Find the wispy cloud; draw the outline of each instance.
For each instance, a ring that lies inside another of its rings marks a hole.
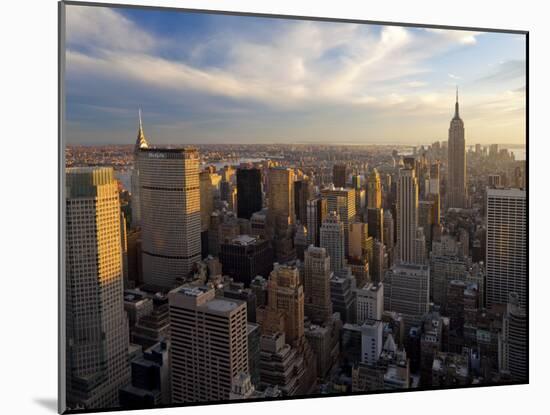
[[[170,33],[148,31],[127,16],[109,8],[69,6],[67,16],[67,66],[68,92],[75,107],[89,99],[108,101],[97,105],[104,108],[135,105],[141,91],[149,101],[171,106],[172,121],[165,115],[162,131],[174,131],[180,126],[199,129],[203,119],[223,120],[229,125],[245,113],[248,119],[255,112],[256,116],[292,123],[291,118],[298,116],[316,118],[322,123],[325,114],[358,111],[373,117],[397,117],[401,114],[416,114],[420,117],[439,116],[448,110],[449,102],[447,79],[462,79],[454,73],[438,73],[432,61],[453,52],[476,47],[480,33],[465,31],[452,31],[304,21],[279,21],[265,20],[265,26],[255,26],[255,31],[239,30],[212,30],[191,42],[171,37]],[[496,82],[510,76],[521,76],[519,61],[512,65],[508,61],[499,65],[498,71],[486,75],[486,80]],[[112,117],[121,116],[125,111],[112,110]],[[161,53],[168,45],[172,53]],[[220,57],[211,63],[207,57]]]

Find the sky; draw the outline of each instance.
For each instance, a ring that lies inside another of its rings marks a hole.
[[[138,108],[142,109],[145,134],[151,144],[252,143],[424,144],[447,139],[449,123],[453,115],[456,86],[459,90],[460,114],[465,124],[467,145],[478,143],[525,144],[526,67],[525,35],[447,30],[196,13],[168,10],[116,8],[68,5],[66,15],[66,137],[69,144],[130,144],[135,142],[138,123]]]

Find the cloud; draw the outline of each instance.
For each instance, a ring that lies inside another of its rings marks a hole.
[[[106,48],[110,50],[125,51],[149,51],[153,49],[157,43],[154,37],[141,29],[136,25],[132,21],[111,9],[104,7],[92,7],[86,6],[72,5],[66,8],[66,23],[67,43],[70,48],[75,48],[98,49]]]
[[[257,41],[254,35],[236,35],[232,38],[213,35],[202,45],[193,49],[190,55],[196,60],[205,54],[223,53],[226,59],[222,67],[208,67],[155,55],[155,46],[167,42],[146,32],[126,17],[111,9],[95,7],[76,7],[68,8],[68,42],[67,69],[91,77],[117,78],[174,92],[195,91],[236,99],[254,100],[265,105],[285,107],[294,107],[309,102],[317,104],[349,101],[371,103],[372,99],[365,100],[364,96],[394,96],[394,91],[376,91],[378,82],[419,74],[427,71],[421,64],[427,57],[466,42],[464,34],[435,30],[425,32],[393,26],[381,27],[349,24],[345,25],[321,22],[291,22],[281,25],[279,32],[268,41]],[[420,54],[418,46],[427,34],[432,39],[433,51],[423,50]],[[421,81],[412,81],[406,86],[415,88],[426,85]],[[396,102],[394,98],[387,98],[388,102]]]
[[[359,125],[368,126],[368,119],[406,117],[447,117],[453,98],[446,80],[461,78],[445,69],[438,73],[432,61],[455,50],[466,50],[477,45],[478,32],[416,29],[393,26],[362,25],[288,20],[263,20],[251,29],[246,18],[231,17],[233,25],[219,24],[203,33],[194,33],[192,41],[187,42],[164,31],[149,32],[125,15],[113,9],[98,7],[68,6],[67,11],[67,88],[70,99],[68,118],[73,121],[79,109],[89,120],[94,112],[107,119],[109,111],[113,117],[130,117],[134,123],[133,109],[147,100],[158,124],[158,131],[172,134],[180,128],[195,131],[198,138],[200,129],[213,128],[207,133],[209,137],[231,136],[230,127],[242,129],[253,124],[263,134],[268,123],[318,125],[321,134],[328,120],[339,113],[338,123],[345,123],[348,115]],[[85,105],[90,100],[98,102],[93,105]]]
[[[519,79],[521,80],[525,79],[526,73],[526,64],[524,60],[508,60],[499,62],[495,69],[489,74],[478,79],[477,82],[482,83],[493,83],[502,82]]]

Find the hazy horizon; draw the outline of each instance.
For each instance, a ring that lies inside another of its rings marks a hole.
[[[467,145],[482,144],[525,145],[526,67],[525,35],[346,23],[292,20],[259,17],[203,14],[165,10],[99,7],[68,5],[67,12],[65,89],[66,93],[66,142],[74,145],[131,144],[136,140],[138,107],[142,108],[145,133],[151,144],[194,144],[418,145],[447,140],[448,125],[454,111],[455,85],[459,87],[460,114],[465,124]]]

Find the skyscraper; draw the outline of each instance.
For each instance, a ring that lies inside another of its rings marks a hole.
[[[292,344],[297,341],[302,340],[304,335],[304,296],[303,287],[300,281],[298,269],[293,266],[288,266],[276,264],[274,269],[270,275],[267,288],[268,292],[268,300],[266,308],[259,308],[257,313],[258,323],[261,325],[263,334],[273,334],[279,332],[284,332],[287,343]]]
[[[349,255],[349,231],[350,225],[354,222],[356,217],[355,204],[355,189],[340,189],[333,187],[322,189],[321,194],[327,201],[327,212],[337,212],[344,227],[345,243],[344,247],[345,249],[345,256]]]
[[[457,90],[455,108],[455,113],[450,125],[448,143],[448,175],[447,198],[447,208],[463,208],[467,207],[467,187],[466,164],[465,136],[464,131],[464,124],[459,115],[458,90]]]
[[[139,226],[141,221],[140,191],[139,176],[139,149],[148,148],[148,143],[144,134],[141,115],[141,108],[139,111],[139,124],[138,133],[134,149],[134,164],[131,179],[131,202],[132,214],[131,219],[132,227],[135,228]]]
[[[383,283],[367,283],[362,287],[358,287],[355,292],[356,294],[356,314],[357,324],[363,324],[367,319],[380,320],[382,319],[382,315],[384,308],[384,290]]]
[[[139,158],[140,172],[140,191],[142,222],[142,243],[144,283],[172,288],[177,278],[187,278],[195,262],[201,260],[201,224],[200,203],[199,158],[197,150],[192,148],[178,149],[147,148],[140,150]]]
[[[520,307],[526,308],[528,282],[527,277],[527,216],[526,191],[517,189],[487,189],[487,208],[486,261],[486,298],[487,306],[495,304],[507,304],[509,293],[514,292],[517,294]]]
[[[510,293],[508,302],[506,312],[503,318],[501,369],[510,373],[512,380],[522,382],[527,381],[528,359],[527,361],[528,351],[528,345],[527,318],[525,310],[519,304],[519,299],[516,293]]]
[[[334,164],[333,167],[333,183],[336,188],[344,188],[346,187],[347,175],[347,168],[346,164]]]
[[[294,182],[295,209],[296,219],[302,223],[303,225],[307,225],[307,202],[313,195],[312,183],[310,179],[306,176],[301,179]]]
[[[429,311],[430,271],[429,266],[410,264],[398,264],[391,268],[386,274],[384,280],[384,310],[400,313],[403,317],[407,332],[410,327],[419,323],[423,315]]]
[[[171,330],[172,364],[172,403],[181,403],[226,400],[230,397],[232,379],[240,372],[248,372],[248,349],[246,303],[240,300],[215,297],[215,290],[204,287],[182,287],[169,292],[169,299]]]
[[[320,241],[320,230],[322,223],[328,214],[327,209],[327,203],[326,199],[322,198],[315,198],[307,201],[307,230],[308,244],[312,244],[319,247]]]
[[[376,168],[373,168],[371,172],[368,177],[367,184],[367,207],[371,209],[380,209],[382,206],[382,197],[380,176]]]
[[[326,249],[311,246],[305,251],[304,276],[304,286],[305,298],[304,302],[305,314],[312,322],[321,324],[327,322],[332,315],[332,306],[330,290],[330,281],[332,274],[330,267],[330,259],[327,253]]]
[[[344,266],[345,257],[344,246],[345,242],[344,235],[344,227],[337,214],[333,210],[323,222],[320,231],[320,246],[326,250],[330,258],[331,270],[336,273],[340,272]]]
[[[262,198],[261,175],[261,171],[255,168],[249,169],[239,168],[236,175],[237,181],[237,215],[239,218],[250,219],[253,213],[260,211],[262,208]]]
[[[118,390],[130,381],[130,371],[128,359],[128,346],[129,342],[128,323],[124,307],[119,196],[117,183],[112,168],[78,168],[67,169],[66,182],[66,296],[67,402],[69,408],[82,407],[89,409],[116,407],[118,403]]]
[[[414,169],[409,165],[406,166],[400,170],[398,182],[397,203],[397,241],[398,257],[401,262],[411,264],[416,262],[416,244],[418,221],[418,184]]]
[[[267,234],[269,239],[274,239],[275,257],[278,261],[283,262],[292,259],[293,254],[291,226],[295,223],[294,186],[294,170],[280,167],[273,167],[268,169],[268,201],[267,224]]]
[[[254,277],[260,275],[267,279],[273,268],[273,250],[269,241],[245,235],[240,235],[232,239],[224,242],[220,244],[220,252],[219,256],[223,271],[223,275],[228,275],[236,281],[244,283],[247,288]]]

